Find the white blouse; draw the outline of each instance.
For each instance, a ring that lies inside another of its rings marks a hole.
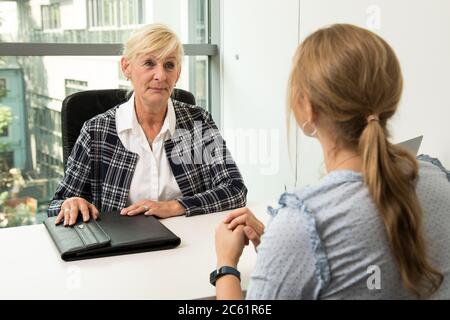
[[[128,206],[142,200],[147,199],[157,201],[166,201],[176,199],[182,195],[174,176],[167,157],[164,146],[164,142],[174,134],[176,122],[176,118],[174,108],[171,99],[168,100],[168,109],[161,130],[152,142],[148,141],[141,126],[138,122],[134,106],[134,93],[129,100],[118,107],[116,114],[116,126],[118,135],[120,140],[126,149],[134,153],[138,154],[138,158],[129,193],[128,202]]]

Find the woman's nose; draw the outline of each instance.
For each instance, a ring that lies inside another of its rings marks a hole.
[[[163,67],[161,66],[157,66],[156,70],[155,68],[154,79],[157,80],[161,80],[159,81],[165,80],[165,71]]]

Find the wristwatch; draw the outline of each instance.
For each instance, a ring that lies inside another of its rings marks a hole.
[[[210,277],[210,283],[215,286],[217,279],[224,275],[230,274],[236,276],[239,280],[240,282],[240,272],[236,269],[234,267],[226,266],[222,266],[222,267],[218,269],[211,272]]]

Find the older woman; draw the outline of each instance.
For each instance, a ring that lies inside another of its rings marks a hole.
[[[189,216],[245,206],[247,190],[237,167],[233,161],[209,113],[201,108],[170,99],[171,93],[180,76],[183,53],[183,47],[176,35],[164,25],[153,24],[146,26],[134,33],[125,45],[121,65],[124,75],[131,81],[134,92],[128,101],[86,122],[69,158],[65,175],[48,209],[48,216],[58,215],[56,224],[64,220],[64,225],[73,225],[81,212],[84,222],[91,216],[96,219],[100,211],[121,210],[121,214],[131,216],[139,214],[153,215],[163,218],[185,214]]]
[[[247,208],[233,211],[217,229],[216,242],[218,271],[212,272],[212,281],[217,286],[217,298],[243,298],[236,268],[246,240],[250,239],[258,249],[258,257],[246,295],[250,299],[387,299],[448,298],[450,294],[450,232],[450,173],[436,161],[423,156],[418,161],[408,152],[389,142],[388,122],[397,109],[402,91],[402,77],[399,63],[393,50],[381,37],[367,30],[351,25],[334,25],[317,31],[305,39],[297,51],[291,73],[289,102],[299,126],[306,135],[317,138],[323,150],[327,175],[315,185],[281,196],[278,208],[268,210],[273,217],[266,229]]]

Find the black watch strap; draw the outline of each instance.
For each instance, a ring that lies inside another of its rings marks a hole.
[[[210,277],[210,283],[215,286],[217,279],[224,275],[230,274],[236,276],[239,280],[240,282],[240,273],[236,268],[228,266],[222,266],[222,267],[211,272]]]

